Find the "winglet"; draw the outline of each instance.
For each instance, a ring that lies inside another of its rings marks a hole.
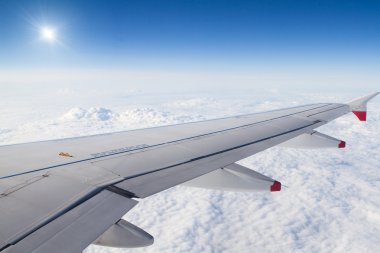
[[[360,121],[366,121],[367,111],[367,104],[369,100],[370,100],[379,94],[379,92],[375,92],[375,93],[362,97],[359,98],[349,102],[348,105],[350,106],[351,110],[357,117]]]

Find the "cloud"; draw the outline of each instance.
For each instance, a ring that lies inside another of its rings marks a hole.
[[[216,100],[212,98],[192,98],[188,99],[184,99],[178,100],[164,104],[167,106],[174,109],[189,109],[204,108],[205,106],[209,108],[212,107],[218,107],[218,104]]]
[[[91,90],[105,87],[115,89],[122,90],[126,87],[131,90],[158,91],[164,90],[170,92],[174,90],[179,92],[204,90],[215,92],[223,92],[241,89],[268,91],[275,95],[278,91],[298,90],[319,91],[328,91],[333,89],[337,92],[348,88],[358,91],[367,90],[376,89],[380,80],[377,70],[364,70],[360,73],[349,68],[343,70],[331,69],[320,70],[316,68],[302,69],[284,69],[284,65],[280,69],[264,68],[257,66],[251,66],[249,70],[244,69],[234,70],[229,69],[217,71],[210,69],[202,69],[184,70],[178,69],[171,71],[167,71],[160,69],[133,69],[120,67],[111,69],[107,68],[60,68],[8,69],[0,70],[0,84],[8,90],[15,90],[19,91],[25,89],[31,92],[35,90],[39,92],[57,87],[66,86],[61,89],[82,87],[83,90]]]
[[[347,141],[347,149],[308,150],[288,149],[275,147],[238,162],[280,181],[287,186],[279,193],[236,193],[215,191],[178,186],[143,200],[123,218],[151,233],[155,238],[154,245],[146,248],[136,249],[115,249],[96,246],[91,246],[84,251],[87,253],[104,252],[375,252],[380,250],[380,178],[379,174],[380,154],[380,103],[378,99],[369,105],[369,117],[366,123],[360,122],[352,115],[347,115],[317,130]],[[243,94],[237,97],[217,97],[206,94],[199,97],[184,98],[173,96],[143,104],[129,104],[124,107],[108,104],[103,107],[73,107],[51,118],[42,118],[21,124],[16,127],[0,128],[0,143],[7,143],[43,139],[65,137],[184,122],[269,109],[320,101],[337,101],[336,96],[302,94],[280,97],[272,94],[255,100]],[[342,97],[341,101],[350,100],[350,97]]]
[[[108,120],[114,117],[114,113],[109,109],[105,108],[91,108],[88,110],[86,110],[82,108],[72,108],[66,113],[62,116],[63,121],[64,120],[73,120],[90,119],[94,119],[104,121]]]

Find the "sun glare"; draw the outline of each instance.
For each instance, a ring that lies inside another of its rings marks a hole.
[[[54,42],[56,39],[56,34],[55,30],[49,27],[42,27],[40,30],[41,35],[42,39],[43,39],[49,42]]]

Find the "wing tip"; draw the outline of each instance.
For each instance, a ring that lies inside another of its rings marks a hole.
[[[362,97],[361,97],[350,102],[347,104],[350,106],[351,110],[356,116],[360,121],[366,121],[367,119],[367,103],[372,99],[379,94],[380,94],[379,92],[376,92],[369,95]]]

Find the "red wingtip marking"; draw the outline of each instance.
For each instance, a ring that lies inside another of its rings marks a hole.
[[[366,111],[352,111],[357,117],[360,121],[366,121]]]
[[[341,141],[338,146],[338,148],[345,148],[346,146],[346,142],[345,141]]]
[[[281,183],[277,181],[273,181],[275,182],[271,185],[270,191],[272,192],[276,191],[280,191],[281,189]]]

